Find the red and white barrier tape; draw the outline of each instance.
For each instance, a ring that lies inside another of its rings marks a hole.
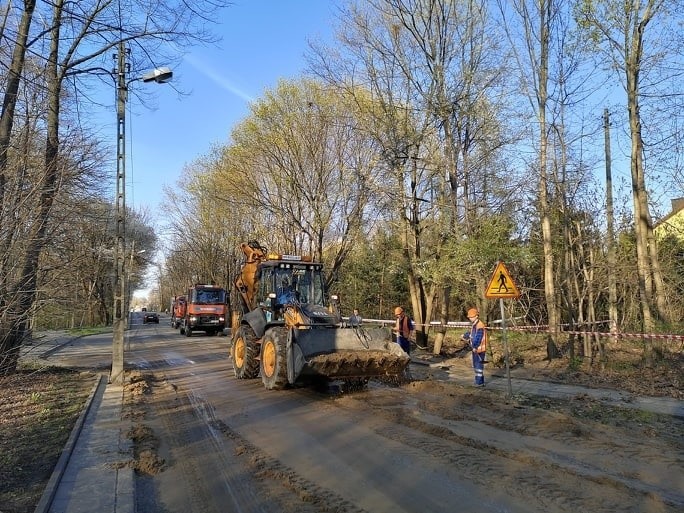
[[[684,335],[666,334],[629,333],[592,332],[570,331],[563,331],[560,333],[567,334],[587,335],[604,337],[619,338],[650,339],[673,340],[684,340]]]
[[[629,339],[656,339],[663,340],[684,341],[684,335],[670,334],[627,333],[621,332],[616,333],[588,331],[565,331],[561,329],[558,333],[563,334],[583,335]],[[416,328],[423,326],[424,327],[437,328],[441,327],[452,328],[468,328],[472,325],[468,322],[457,322],[451,321],[445,324],[438,321],[432,321],[428,324],[423,324],[415,323]],[[525,331],[538,333],[541,332],[549,332],[549,325],[530,325],[528,326],[507,326],[506,329],[510,331]],[[371,319],[367,321],[391,325],[395,321],[386,321]],[[495,327],[489,326],[486,328],[490,331],[504,330],[500,326]]]

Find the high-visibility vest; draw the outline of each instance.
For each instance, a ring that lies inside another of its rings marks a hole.
[[[480,344],[476,349],[476,353],[482,353],[486,352],[487,340],[488,336],[485,324],[479,319],[471,327],[470,339],[471,343],[474,339],[475,332],[479,329],[483,330],[482,340],[481,338]]]
[[[403,319],[397,319],[397,330],[401,336],[405,338],[409,338],[411,330],[411,322],[408,316],[404,315]]]

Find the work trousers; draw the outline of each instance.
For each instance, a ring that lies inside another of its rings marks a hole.
[[[400,334],[397,338],[397,342],[400,346],[406,353],[410,355],[410,340],[407,338],[401,335]]]
[[[475,374],[475,385],[485,385],[484,376],[484,364],[485,352],[481,353],[473,352],[472,355],[473,366]]]

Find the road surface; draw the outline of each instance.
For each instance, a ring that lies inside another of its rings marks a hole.
[[[635,412],[610,409],[609,414],[577,415],[576,411],[597,411],[599,404],[559,406],[542,402],[507,401],[495,390],[470,388],[445,380],[446,374],[420,366],[412,369],[415,381],[400,386],[371,382],[365,390],[342,394],[307,387],[268,392],[259,380],[235,380],[229,355],[230,338],[195,333],[190,339],[173,330],[164,316],[159,325],[134,322],[127,336],[126,362],[128,381],[124,416],[135,444],[137,465],[136,502],[137,513],[280,512],[528,512],[672,512],[684,509],[682,419],[653,417],[640,419]],[[105,366],[110,348],[95,339],[72,346],[74,360],[83,366]],[[60,356],[68,361],[69,347]]]

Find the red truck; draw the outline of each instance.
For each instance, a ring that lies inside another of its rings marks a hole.
[[[208,335],[221,335],[227,326],[227,312],[228,308],[227,293],[224,288],[213,285],[196,284],[190,288],[185,296],[185,312],[180,324],[180,333],[188,337],[192,336],[193,331],[204,331]]]
[[[185,316],[186,310],[186,296],[182,295],[174,296],[171,305],[171,326],[175,329],[179,328]]]

